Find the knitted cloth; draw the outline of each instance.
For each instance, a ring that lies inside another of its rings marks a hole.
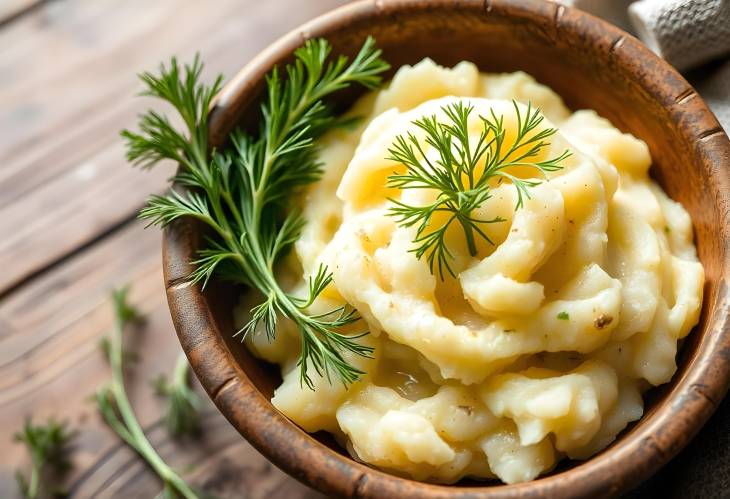
[[[711,108],[726,131],[730,131],[730,0],[641,0],[632,3],[628,0],[559,0],[562,4],[571,5],[613,22],[636,35],[656,53],[681,70]]]
[[[642,0],[632,4],[628,10],[631,21],[639,36],[650,48],[680,70],[684,70],[694,67],[730,52],[730,0]]]

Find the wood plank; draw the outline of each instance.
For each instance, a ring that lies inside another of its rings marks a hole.
[[[0,157],[4,165],[0,180],[3,203],[20,196],[30,188],[68,168],[70,155],[74,158],[99,148],[98,139],[117,140],[118,129],[133,123],[135,114],[147,105],[132,98],[138,87],[135,75],[140,70],[155,67],[158,62],[177,50],[175,43],[194,22],[190,17],[201,16],[203,12],[181,9],[181,14],[169,20],[178,24],[181,32],[174,40],[165,31],[155,32],[155,26],[165,26],[165,21],[182,3],[175,0],[164,0],[150,3],[146,9],[138,2],[111,1],[101,2],[80,0],[49,4],[0,33],[0,46],[10,47],[0,54],[0,132]],[[109,121],[109,116],[116,116],[125,109],[124,122],[118,119]],[[216,22],[202,15],[200,23]],[[138,50],[144,45],[156,48],[148,51]]]
[[[221,0],[213,10],[201,2],[166,0],[161,2],[80,0],[47,5],[0,33],[0,46],[12,47],[0,55],[0,189],[0,232],[7,235],[0,245],[0,263],[7,271],[0,279],[0,295],[52,263],[92,240],[97,234],[132,217],[148,194],[164,189],[169,170],[146,175],[126,167],[118,130],[134,124],[134,115],[149,105],[151,101],[132,97],[139,89],[134,72],[151,68],[174,52],[187,60],[199,49],[208,64],[209,75],[222,71],[230,76],[259,50],[279,34],[342,1],[330,0],[301,4],[283,19],[280,13],[287,4],[284,0],[265,2]],[[53,10],[62,5],[71,13],[66,16]]]
[[[205,423],[207,434],[202,453],[191,444],[175,445],[167,439],[161,426],[157,425],[148,433],[150,439],[166,461],[172,464],[178,469],[192,468],[187,474],[187,480],[195,487],[219,498],[244,496],[248,499],[262,499],[270,497],[312,499],[325,497],[287,476],[263,458],[235,432],[220,415],[212,411],[206,414]],[[72,497],[150,497],[159,487],[159,483],[127,449],[120,448],[115,450],[95,470],[80,483],[72,487]],[[202,455],[205,459],[198,461],[192,460]]]
[[[0,46],[7,47],[0,55],[0,156],[4,166],[0,193],[9,197],[4,181],[11,176],[14,195],[40,181],[64,168],[41,161],[53,157],[50,152],[69,141],[75,146],[84,146],[97,141],[100,132],[112,132],[104,136],[115,139],[120,128],[134,124],[133,116],[150,103],[132,97],[140,87],[134,74],[144,69],[154,69],[159,62],[175,54],[188,61],[197,50],[201,52],[212,74],[223,71],[230,76],[264,46],[288,29],[326,9],[343,2],[331,0],[305,3],[284,18],[279,14],[287,4],[286,0],[264,2],[225,0],[216,3],[216,10],[195,1],[165,0],[153,2],[115,0],[101,3],[90,0],[75,0],[71,9],[66,1],[62,10],[52,3],[8,29],[0,32]],[[66,146],[61,152],[73,152],[76,148]],[[97,132],[87,141],[84,132]],[[63,161],[67,154],[60,154],[54,159]],[[28,163],[39,167],[31,170],[25,167]]]
[[[169,372],[179,349],[165,301],[159,256],[159,233],[155,230],[143,230],[140,223],[135,222],[59,268],[54,269],[0,302],[0,317],[12,327],[0,339],[0,435],[10,435],[20,427],[24,418],[32,414],[37,422],[52,415],[68,421],[80,431],[74,456],[75,469],[69,478],[75,497],[152,497],[160,489],[156,477],[105,427],[88,398],[109,376],[108,367],[97,345],[110,328],[112,315],[108,298],[108,290],[125,282],[132,282],[131,300],[140,306],[147,317],[145,328],[127,332],[126,346],[141,355],[128,377],[130,396],[141,423],[150,429],[150,439],[166,459],[181,470],[199,462],[205,464],[190,471],[191,481],[198,485],[223,487],[221,497],[238,497],[252,482],[258,484],[252,497],[262,497],[273,490],[286,492],[286,497],[319,497],[273,467],[236,433],[205,397],[204,440],[179,444],[171,441],[158,421],[163,406],[148,386],[148,380],[163,372]],[[13,497],[15,486],[12,476],[16,468],[27,467],[27,455],[20,445],[12,445],[0,455],[0,497]],[[230,475],[218,485],[218,476]]]
[[[0,5],[0,26],[10,23],[14,21],[21,16],[31,11],[48,0],[4,0]]]
[[[111,325],[112,314],[108,296],[111,289],[126,282],[133,283],[131,301],[139,304],[148,318],[147,328],[142,332],[129,332],[126,345],[134,350],[152,353],[152,358],[144,357],[134,370],[129,380],[133,399],[142,423],[148,425],[157,419],[158,404],[146,385],[147,378],[171,365],[178,349],[161,291],[163,287],[160,266],[155,264],[156,255],[151,253],[137,259],[129,258],[121,246],[135,240],[141,247],[153,247],[159,240],[159,234],[143,230],[137,223],[62,266],[51,271],[0,304],[3,316],[12,315],[15,325],[21,327],[0,339],[0,350],[11,352],[3,360],[0,376],[10,378],[0,389],[0,433],[9,434],[19,427],[24,417],[31,414],[41,421],[54,413],[75,425],[84,420],[84,431],[80,437],[82,450],[88,446],[104,452],[103,446],[116,444],[107,434],[88,398],[109,375],[108,367],[97,346]],[[0,468],[7,469],[11,464],[24,461],[24,451],[18,446],[12,446],[10,452],[0,455]],[[67,320],[64,315],[66,307],[70,314]],[[90,458],[82,451],[81,457]]]
[[[142,172],[126,167],[123,158],[123,146],[119,143],[114,143],[89,159],[16,201],[0,208],[0,232],[8,235],[0,241],[0,266],[8,270],[0,278],[0,293],[7,290],[46,265],[75,250],[109,228],[134,216],[141,207],[149,193],[163,190],[167,179],[173,171],[171,167],[154,169],[148,172]]]
[[[100,329],[111,324],[108,296],[111,289],[132,280],[136,281],[134,292],[145,297],[145,302],[151,298],[156,306],[165,305],[163,296],[158,296],[162,288],[159,255],[160,234],[155,230],[143,230],[140,223],[136,223],[94,247],[84,255],[51,272],[0,302],[0,316],[11,327],[0,339],[0,411],[5,404],[30,392],[52,375],[52,371],[67,368],[60,360],[67,354],[75,357],[92,355],[96,350],[95,337]]]

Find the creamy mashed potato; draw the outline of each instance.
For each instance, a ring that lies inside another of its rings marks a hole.
[[[642,417],[642,391],[670,380],[675,370],[676,345],[698,321],[704,277],[693,243],[691,221],[683,207],[669,199],[647,175],[651,160],[646,143],[621,131],[589,109],[570,113],[558,95],[525,73],[482,74],[468,61],[445,69],[427,59],[416,65],[402,67],[386,89],[364,96],[349,113],[367,117],[354,129],[333,130],[320,140],[324,177],[307,191],[301,203],[308,225],[279,272],[280,281],[292,292],[306,294],[306,279],[324,262],[335,278],[311,309],[321,313],[348,302],[364,317],[352,330],[370,329],[363,341],[375,348],[374,358],[347,357],[367,374],[349,389],[314,376],[315,391],[299,385],[297,330],[283,318],[272,344],[260,330],[245,340],[255,355],[281,366],[284,381],[271,400],[278,409],[307,431],[330,431],[356,459],[413,479],[450,483],[466,476],[499,479],[507,483],[527,481],[551,470],[562,457],[584,459],[606,447],[627,424]],[[483,226],[495,245],[479,240],[475,257],[470,255],[458,226],[447,234],[456,278],[432,276],[427,263],[410,252],[415,230],[400,227],[387,212],[392,197],[415,205],[433,198],[433,193],[423,189],[398,190],[386,187],[387,177],[402,166],[384,158],[397,135],[417,131],[411,122],[425,115],[442,115],[441,106],[459,99],[473,106],[474,135],[480,132],[478,115],[504,114],[508,142],[515,127],[512,100],[539,107],[547,118],[540,126],[559,130],[540,154],[547,158],[569,149],[572,154],[548,180],[530,190],[531,198],[515,212],[516,190],[510,182],[493,186],[493,196],[478,209],[484,219],[499,215],[506,221]],[[246,297],[242,312],[257,298]]]

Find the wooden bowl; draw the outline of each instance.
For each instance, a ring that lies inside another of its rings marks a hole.
[[[590,108],[648,143],[654,162],[652,175],[673,199],[680,201],[693,217],[699,256],[705,268],[707,283],[700,322],[683,347],[678,360],[679,368],[671,383],[650,392],[644,417],[620,436],[612,446],[587,461],[562,463],[553,473],[532,482],[514,485],[466,481],[453,486],[432,485],[396,477],[354,461],[326,435],[308,435],[276,410],[269,400],[280,379],[276,368],[253,358],[233,337],[232,310],[240,291],[219,285],[203,291],[185,281],[200,238],[200,228],[191,222],[177,223],[164,233],[164,266],[169,305],[179,338],[202,385],[231,424],[272,462],[305,483],[330,495],[363,498],[507,498],[612,496],[629,489],[654,473],[688,443],[724,397],[730,378],[730,341],[728,315],[730,192],[730,141],[694,89],[673,69],[630,35],[581,11],[538,0],[401,0],[392,2],[361,1],[333,11],[286,35],[245,66],[223,89],[211,113],[211,141],[219,144],[233,126],[256,118],[264,73],[290,59],[293,50],[309,37],[326,37],[334,46],[335,53],[354,54],[368,34],[372,34],[394,68],[429,57],[449,67],[463,60],[474,61],[484,72],[525,70],[557,91],[572,109]],[[351,92],[339,104],[352,103],[358,92]]]

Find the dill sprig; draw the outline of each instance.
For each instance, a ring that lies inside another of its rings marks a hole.
[[[349,335],[339,330],[360,318],[350,307],[341,307],[326,314],[310,315],[307,309],[333,278],[325,266],[321,266],[309,282],[309,298],[302,299],[285,292],[274,278],[274,265],[300,235],[305,220],[298,211],[291,209],[291,200],[301,188],[319,179],[322,173],[313,140],[338,122],[324,98],[353,84],[376,87],[388,65],[381,59],[372,39],[368,38],[352,62],[342,55],[330,61],[331,48],[325,40],[310,40],[295,52],[295,61],[282,72],[275,68],[266,79],[268,95],[262,107],[261,123],[257,135],[236,130],[230,136],[231,147],[209,152],[207,110],[223,79],[219,76],[210,87],[200,82],[202,66],[198,58],[182,71],[175,59],[156,76],[145,72],[141,77],[147,88],[146,93],[170,102],[184,120],[186,133],[175,129],[167,118],[151,110],[141,117],[139,133],[125,131],[121,134],[127,141],[127,157],[131,163],[149,167],[162,159],[172,159],[181,165],[174,181],[185,189],[150,198],[140,216],[155,225],[165,226],[182,217],[197,219],[209,227],[212,233],[194,263],[195,268],[189,279],[205,285],[213,275],[255,288],[263,297],[262,303],[253,309],[251,321],[238,333],[243,337],[261,326],[270,339],[275,335],[277,316],[287,317],[298,326],[301,340],[300,381],[310,387],[314,385],[308,373],[309,365],[331,382],[333,376],[346,385],[358,380],[363,373],[344,358],[347,352],[370,358],[373,349],[356,341],[367,332]]]
[[[168,405],[164,419],[168,430],[173,436],[178,437],[186,435],[193,435],[200,430],[200,414],[201,400],[189,384],[190,368],[187,358],[183,352],[178,356],[170,381],[163,374],[153,380],[153,386],[158,395],[163,396],[167,399]]]
[[[196,499],[200,496],[162,459],[150,443],[137,419],[130,402],[125,388],[124,375],[123,333],[128,324],[140,319],[140,313],[127,302],[128,288],[122,288],[113,292],[112,296],[114,305],[114,327],[109,340],[107,353],[112,375],[111,380],[96,392],[97,407],[107,424],[120,438],[143,458],[164,483],[160,497],[171,498],[181,497],[187,499]]]
[[[435,200],[429,204],[413,206],[396,199],[389,199],[393,204],[388,213],[403,227],[417,226],[413,251],[420,260],[425,254],[432,275],[436,266],[443,281],[445,271],[456,277],[449,261],[454,258],[446,243],[446,232],[454,222],[462,227],[469,252],[474,257],[477,252],[475,234],[492,244],[491,240],[482,228],[483,224],[502,222],[504,218],[479,219],[471,214],[491,197],[490,180],[494,178],[507,179],[515,186],[517,194],[516,210],[523,206],[525,197],[529,199],[529,189],[539,184],[540,180],[519,178],[509,172],[508,168],[520,166],[534,168],[544,177],[550,172],[562,169],[559,163],[571,155],[568,149],[555,158],[542,161],[529,161],[550,143],[544,141],[557,131],[549,127],[532,134],[545,117],[528,103],[524,116],[517,103],[513,101],[516,123],[516,134],[512,145],[505,145],[504,115],[497,116],[492,109],[489,117],[479,116],[483,126],[477,139],[470,138],[468,122],[474,106],[459,101],[441,107],[446,119],[442,122],[434,115],[415,120],[413,124],[425,133],[425,143],[436,151],[434,156],[429,156],[418,138],[411,132],[397,136],[386,158],[406,166],[406,173],[390,175],[387,186],[402,189],[432,189],[438,193]],[[433,224],[432,219],[436,213],[446,213],[444,223]]]
[[[20,471],[15,474],[22,497],[26,499],[35,499],[44,495],[55,495],[61,490],[51,484],[53,476],[59,477],[68,471],[71,466],[69,458],[70,444],[76,433],[69,432],[66,425],[51,419],[44,425],[34,425],[29,417],[25,422],[22,430],[14,434],[14,440],[25,445],[30,455],[32,466],[30,475],[27,479]]]

